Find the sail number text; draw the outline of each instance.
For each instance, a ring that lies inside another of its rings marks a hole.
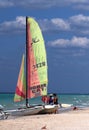
[[[45,62],[42,62],[34,65],[32,66],[35,68],[39,68],[47,65],[46,64]]]

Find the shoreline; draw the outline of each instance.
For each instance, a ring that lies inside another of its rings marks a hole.
[[[14,117],[10,118],[10,116],[8,119],[4,120],[0,120],[0,129],[3,130],[11,130],[9,129],[14,130],[86,130],[84,129],[88,130],[89,128],[89,109],[81,109],[77,110],[71,110],[69,111],[56,114],[51,114],[35,115],[19,117]]]

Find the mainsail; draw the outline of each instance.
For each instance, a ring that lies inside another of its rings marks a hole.
[[[22,62],[21,68],[17,84],[16,92],[15,97],[15,101],[20,101],[20,99],[22,99],[27,98],[27,99],[43,95],[46,95],[47,93],[48,76],[47,75],[47,60],[45,47],[44,40],[42,34],[42,33],[38,24],[33,18],[27,17],[26,18],[26,81],[25,83],[24,74],[24,68],[23,70],[24,63],[24,59]],[[26,86],[25,84],[26,82]],[[22,90],[21,88],[22,86]],[[20,89],[20,93],[19,91]],[[21,78],[22,77],[24,78]]]

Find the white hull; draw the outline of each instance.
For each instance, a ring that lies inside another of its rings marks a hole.
[[[23,108],[12,110],[8,110],[5,112],[12,116],[25,116],[29,115],[42,114],[46,114],[55,113],[67,110],[69,108],[73,105],[71,104],[61,104],[61,107],[58,103],[58,105],[46,105],[42,106],[44,105],[41,106],[37,105],[39,106],[35,106],[27,108]],[[0,119],[3,119],[4,117],[4,113],[2,114],[0,114]]]
[[[62,105],[58,104],[59,105],[44,105],[44,109],[40,111],[40,114],[48,114],[55,113],[59,113],[59,111],[63,110],[61,111],[65,110],[63,111],[67,110],[71,110],[69,109],[74,105],[70,104],[60,104]]]
[[[73,104],[61,104],[61,107],[65,108],[73,106]]]
[[[56,113],[58,110],[58,105],[44,105],[44,109],[39,112],[39,114],[47,114]]]
[[[67,112],[71,110],[73,106],[73,104],[61,104],[61,106],[59,106],[58,113]]]
[[[40,112],[43,108],[43,106],[33,106],[35,107],[24,108],[12,110],[9,110],[6,112],[10,113],[11,116],[21,116],[34,115],[39,113],[39,110]]]
[[[73,105],[71,104],[63,104],[59,105],[61,104],[55,105],[56,104],[52,105],[44,105],[44,109],[39,112],[39,114],[46,114],[57,113],[61,110],[65,110],[68,109]]]
[[[11,110],[8,110],[2,113],[0,113],[0,119],[4,119],[5,117],[5,113],[9,114],[7,115],[16,116],[24,116],[31,115],[40,114],[44,114],[59,113],[67,110],[71,110],[68,108],[71,108],[72,104],[61,104],[61,107],[58,103],[58,105],[46,105],[38,106],[40,105],[36,106],[35,106],[27,108],[23,108]]]

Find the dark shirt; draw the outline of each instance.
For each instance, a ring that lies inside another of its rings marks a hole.
[[[54,102],[53,96],[52,98],[50,95],[49,100],[49,104],[53,104]]]
[[[58,104],[58,98],[56,97],[54,97],[54,104]]]

